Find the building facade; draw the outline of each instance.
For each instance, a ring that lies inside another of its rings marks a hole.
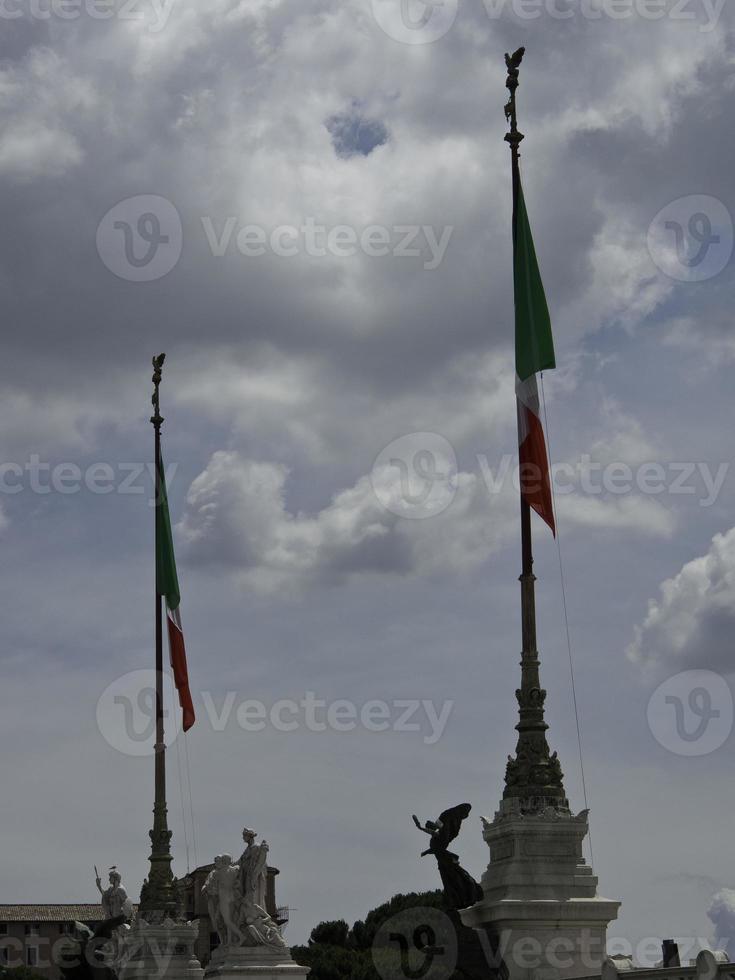
[[[60,960],[77,921],[93,929],[104,919],[100,903],[89,904],[0,904],[0,967],[16,968],[26,966],[49,980],[61,980]],[[199,935],[196,948],[197,957],[202,965],[206,965],[219,940],[210,920],[206,901],[201,894],[202,887],[214,865],[208,864],[197,868],[189,874],[176,881],[186,919],[199,921]],[[279,872],[275,867],[267,867],[266,911],[283,930],[288,921],[288,908],[276,906],[275,880]]]
[[[49,980],[61,980],[59,959],[76,922],[81,922],[93,929],[102,919],[101,905],[97,904],[42,904],[0,905],[0,966],[14,968],[26,966]]]

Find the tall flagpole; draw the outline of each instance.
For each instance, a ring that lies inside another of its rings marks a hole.
[[[520,497],[521,513],[522,569],[521,581],[523,653],[534,651],[536,647],[535,594],[533,567],[532,538],[530,505],[521,492]],[[519,85],[519,70],[526,48],[520,48],[512,57],[505,56],[509,74],[505,85],[510,90],[510,99],[505,109],[506,117],[510,124],[510,132],[504,137],[511,147],[512,167],[513,217],[513,247],[516,248],[517,218],[520,183],[520,144],[526,136],[518,130],[517,119],[516,92]]]
[[[155,794],[153,827],[149,834],[152,844],[149,876],[141,891],[140,911],[151,921],[151,915],[174,918],[179,910],[179,901],[171,867],[172,859],[170,848],[172,833],[168,828],[166,794],[166,755],[163,702],[163,630],[162,597],[158,590],[158,550],[160,539],[162,514],[161,459],[161,427],[164,420],[160,413],[160,401],[159,392],[165,353],[153,358],[154,373],[152,379],[154,390],[152,398],[153,414],[150,420],[154,428],[156,569],[155,602],[156,739],[155,748]]]
[[[545,690],[541,688],[536,630],[535,589],[530,505],[521,491],[520,498],[521,524],[522,570],[520,578],[522,631],[521,688],[515,692],[519,705],[518,740],[515,759],[509,758],[503,799],[517,798],[524,809],[541,810],[548,806],[568,808],[563,785],[563,776],[556,753],[551,755],[546,737],[547,726],[544,716]],[[504,137],[511,147],[513,199],[513,248],[517,246],[517,222],[520,192],[520,145],[525,137],[518,129],[516,95],[519,84],[519,71],[526,49],[521,47],[512,55],[505,55],[508,73],[506,84],[511,96],[504,110],[511,129]]]

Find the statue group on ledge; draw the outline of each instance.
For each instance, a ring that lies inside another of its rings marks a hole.
[[[278,926],[266,910],[267,868],[268,845],[266,841],[256,844],[256,832],[247,828],[242,832],[246,848],[236,863],[228,853],[215,857],[214,866],[202,888],[202,895],[206,898],[210,919],[223,947],[263,946],[278,950],[287,948]]]

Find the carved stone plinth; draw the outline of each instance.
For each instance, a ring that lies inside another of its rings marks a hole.
[[[262,946],[233,948],[219,946],[213,953],[204,975],[207,980],[246,980],[285,980],[288,976],[300,980],[309,974],[309,968],[295,963],[287,947],[279,951],[274,951]]]
[[[198,922],[189,923],[166,918],[159,922],[149,922],[140,916],[122,941],[122,960],[117,970],[118,980],[201,980],[205,974],[194,952],[198,931]]]
[[[582,843],[588,831],[587,811],[574,816],[565,807],[549,807],[536,811],[515,799],[505,799],[492,822],[483,820],[483,836],[490,848],[490,862],[482,879],[483,900],[460,912],[465,925],[486,931],[497,944],[510,980],[565,980],[599,974],[605,953],[607,925],[617,917],[620,903],[597,896],[597,879],[583,858]]]

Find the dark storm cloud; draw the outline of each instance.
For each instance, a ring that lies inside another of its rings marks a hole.
[[[502,63],[487,71],[487,49],[468,47],[466,69],[480,84],[468,90],[456,76],[456,56],[466,43],[456,31],[432,47],[432,57],[414,65],[397,45],[379,48],[384,67],[380,87],[358,61],[343,82],[362,85],[368,119],[378,111],[407,147],[402,156],[385,158],[369,179],[382,184],[380,195],[335,169],[332,179],[348,193],[368,195],[362,223],[423,222],[455,229],[443,267],[428,275],[409,260],[289,261],[209,255],[200,220],[207,214],[218,227],[233,213],[243,222],[299,223],[308,212],[327,220],[332,210],[327,183],[311,201],[291,195],[279,176],[280,166],[298,171],[312,153],[321,158],[330,148],[309,133],[302,72],[297,87],[278,66],[301,58],[298,41],[279,26],[288,19],[289,4],[256,18],[245,17],[233,31],[215,18],[206,25],[184,5],[174,5],[163,31],[122,33],[114,22],[55,25],[56,64],[41,69],[22,63],[17,83],[58,86],[70,95],[47,107],[68,160],[63,176],[50,172],[24,188],[20,172],[6,201],[6,268],[14,270],[15,287],[8,297],[11,317],[25,319],[33,336],[61,358],[73,346],[80,360],[124,364],[137,343],[150,335],[197,347],[268,340],[285,349],[323,350],[334,362],[379,386],[413,383],[442,366],[454,350],[485,347],[507,334],[510,311],[503,283],[508,257],[508,185],[501,113],[487,117],[492,94],[502,96]],[[558,308],[589,285],[590,269],[584,255],[605,226],[600,204],[619,209],[631,186],[614,187],[609,171],[617,154],[602,143],[580,154],[575,131],[585,122],[562,121],[557,133],[535,129],[556,102],[572,117],[580,98],[566,73],[552,63],[553,44],[537,45],[524,78],[523,111],[527,130],[527,185],[550,291]],[[115,280],[100,263],[93,245],[97,222],[117,200],[139,193],[163,193],[181,212],[185,243],[180,263],[165,280],[143,285]],[[651,102],[663,100],[673,115],[687,108],[666,93],[626,103],[612,58],[586,71],[601,55],[594,42],[619,29],[629,65],[645,48],[624,25],[594,23],[573,75],[593,78],[592,92],[621,122],[608,128],[614,134],[635,130],[637,113],[648,116]],[[279,163],[270,176],[270,185],[285,196],[252,208],[267,188],[248,136],[256,122],[262,131],[254,152],[265,143]],[[359,34],[336,37],[322,26],[324,70],[354,47]],[[665,131],[657,139],[667,174],[675,174],[682,158]],[[710,113],[716,111],[720,81],[711,68],[702,80]],[[574,36],[550,19],[541,26],[563,46]],[[644,194],[647,174],[659,186],[650,166],[630,167]],[[519,26],[505,20],[493,24],[503,43]],[[56,143],[39,151],[49,162],[60,159]],[[263,62],[262,45],[279,53],[279,62]],[[340,80],[333,94],[316,101],[340,105]],[[412,195],[390,188],[408,176]],[[100,59],[91,53],[100,41],[111,57]],[[358,211],[349,207],[341,219],[354,223]],[[540,174],[554,195],[540,196]],[[292,128],[274,125],[295,112]],[[685,122],[673,130],[677,138],[689,128]],[[628,143],[646,145],[638,131]],[[349,9],[334,23],[349,24]],[[637,214],[637,200],[622,205]],[[641,35],[656,39],[649,24]],[[248,80],[258,70],[258,86]]]

